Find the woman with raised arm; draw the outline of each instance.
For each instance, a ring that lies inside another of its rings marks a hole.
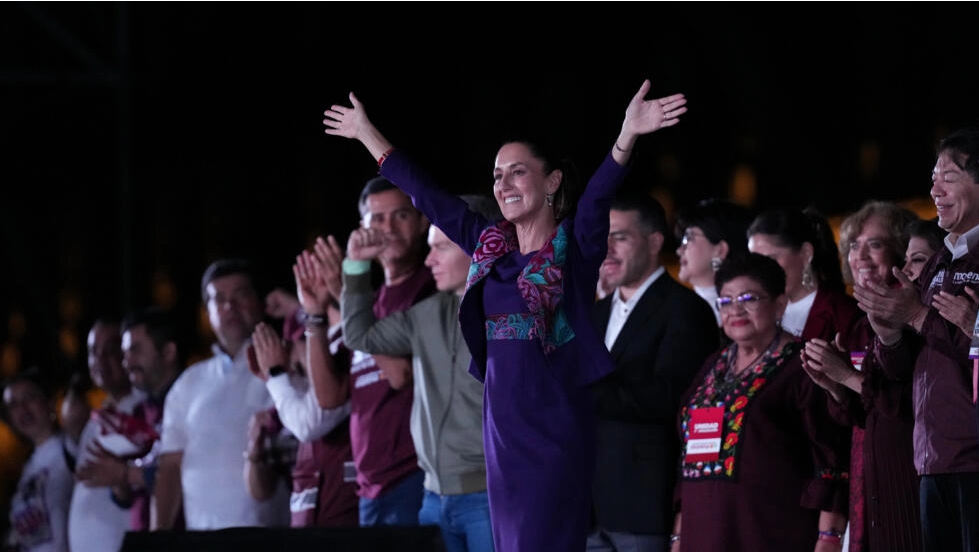
[[[473,357],[470,372],[485,384],[483,434],[487,465],[487,481],[495,546],[501,551],[584,551],[590,516],[590,496],[594,458],[594,413],[588,385],[614,369],[603,342],[589,322],[600,266],[606,254],[611,199],[627,173],[627,164],[638,137],[675,124],[686,109],[683,94],[645,100],[651,86],[647,79],[628,104],[619,136],[576,204],[574,196],[572,165],[551,156],[538,145],[524,140],[505,142],[497,152],[493,174],[493,191],[505,219],[491,222],[469,209],[464,201],[440,188],[400,150],[395,149],[369,120],[362,104],[350,93],[351,107],[335,105],[325,112],[326,133],[360,140],[380,165],[380,173],[411,196],[415,205],[441,230],[473,257],[465,294],[459,307],[461,330]]]

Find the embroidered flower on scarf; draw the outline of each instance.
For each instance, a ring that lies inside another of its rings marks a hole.
[[[727,407],[724,411],[724,426],[726,432],[718,460],[723,460],[723,473],[720,467],[713,471],[692,471],[692,464],[683,464],[683,477],[689,479],[705,478],[709,477],[733,479],[737,465],[738,447],[744,428],[744,419],[747,408],[760,389],[766,384],[769,376],[782,366],[788,357],[792,355],[801,347],[800,343],[790,342],[779,351],[766,356],[750,372],[746,372],[740,379],[725,381],[725,374],[729,371],[728,362],[730,346],[722,351],[715,364],[704,378],[703,382],[696,390],[688,403],[681,411],[684,446],[689,438],[688,425],[691,409],[703,407]]]
[[[531,321],[527,337],[540,339],[545,354],[551,352],[572,339],[575,335],[561,306],[563,299],[563,268],[566,261],[568,242],[566,226],[562,223],[551,238],[530,260],[517,279],[518,290],[527,305]],[[518,248],[515,227],[511,222],[503,221],[484,229],[474,252],[467,280],[467,291],[489,273],[495,261],[505,254]],[[492,324],[487,320],[487,336],[498,336],[501,331],[506,336],[511,331],[501,329],[498,320]],[[526,323],[519,322],[522,331]]]

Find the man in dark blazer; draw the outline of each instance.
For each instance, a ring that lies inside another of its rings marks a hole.
[[[696,293],[675,281],[659,261],[668,234],[664,211],[658,201],[647,195],[631,194],[618,197],[611,207],[608,255],[601,268],[612,293],[596,303],[594,313],[597,331],[605,333],[605,341],[617,369],[593,386],[598,423],[596,478],[594,486],[594,526],[588,538],[588,551],[668,551],[673,518],[673,490],[676,482],[680,449],[676,423],[680,398],[709,354],[718,348],[719,332],[712,309]]]

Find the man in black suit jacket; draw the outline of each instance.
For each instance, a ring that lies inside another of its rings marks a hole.
[[[719,333],[712,309],[696,293],[676,282],[659,262],[668,233],[663,206],[647,195],[622,195],[613,202],[610,214],[609,250],[601,269],[613,292],[595,304],[594,316],[597,330],[605,332],[605,341],[617,369],[593,386],[598,422],[596,478],[594,486],[594,526],[588,540],[588,551],[668,551],[673,518],[673,494],[680,453],[677,425],[678,401],[709,354],[718,347]]]

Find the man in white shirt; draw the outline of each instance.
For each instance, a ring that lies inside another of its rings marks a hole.
[[[660,257],[668,234],[664,210],[651,196],[623,193],[611,206],[608,254],[601,268],[612,293],[596,303],[594,315],[596,329],[605,332],[605,342],[617,369],[593,386],[598,420],[596,478],[593,489],[595,525],[587,540],[588,551],[668,551],[673,512],[673,489],[676,479],[679,444],[675,423],[681,397],[707,357],[719,345],[719,332],[711,308],[694,292],[676,282],[661,264]]]
[[[100,448],[99,437],[104,435],[105,431],[97,415],[95,411],[83,429],[78,448],[76,480],[69,513],[68,534],[69,546],[72,551],[118,551],[130,526],[130,511],[112,500],[110,486],[104,482],[104,477],[93,462],[93,451]],[[134,390],[122,362],[120,323],[100,318],[91,328],[87,338],[89,372],[93,383],[106,392],[107,396],[104,408],[111,408],[130,415],[145,395],[140,391]]]
[[[250,526],[289,526],[288,490],[283,484],[268,500],[258,501],[251,497],[242,479],[249,418],[256,412],[271,407],[273,403],[264,383],[249,371],[247,351],[253,329],[262,319],[263,307],[256,288],[255,274],[247,260],[227,259],[213,262],[204,273],[201,292],[217,342],[212,348],[215,355],[187,368],[175,382],[166,398],[151,529],[171,529],[177,520],[182,502],[187,530],[203,530]]]

